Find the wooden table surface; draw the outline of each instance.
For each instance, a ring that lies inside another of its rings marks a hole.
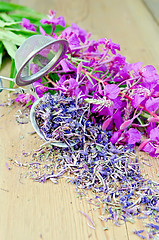
[[[119,227],[115,226],[112,222],[104,223],[98,218],[101,210],[96,210],[84,199],[78,199],[74,186],[63,181],[56,185],[50,182],[42,184],[36,183],[29,179],[23,177],[23,172],[21,168],[17,167],[9,171],[6,166],[6,162],[10,159],[14,159],[24,162],[25,158],[22,152],[29,152],[40,147],[41,141],[37,136],[28,134],[33,130],[31,124],[17,124],[15,116],[18,108],[10,107],[0,107],[0,207],[0,240],[79,240],[95,239],[98,240],[133,240],[140,239],[132,233],[135,230],[144,229],[143,223],[139,220],[134,224],[130,223],[126,223]],[[159,1],[151,0],[69,0],[30,0],[26,1],[20,0],[15,0],[11,2],[29,6],[40,12],[47,14],[50,9],[56,10],[58,16],[63,14],[68,24],[75,23],[89,32],[92,32],[93,38],[97,39],[103,37],[110,38],[115,42],[121,44],[121,53],[126,56],[128,61],[132,63],[139,61],[145,64],[151,64],[155,66],[159,73]],[[159,159],[151,159],[152,167],[145,166],[141,164],[141,170],[149,175],[149,177],[157,181],[157,168],[159,168]],[[96,225],[95,230],[91,229],[87,224],[88,220],[78,211],[83,211],[89,215]],[[10,64],[3,65],[0,75],[9,75]],[[0,101],[8,99],[7,93],[3,91]],[[107,232],[102,229],[107,226],[109,229]]]

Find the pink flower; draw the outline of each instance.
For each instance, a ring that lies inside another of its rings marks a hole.
[[[104,89],[104,96],[106,96],[111,99],[113,99],[117,98],[119,93],[120,93],[120,88],[115,84],[109,84],[105,86]]]
[[[159,108],[159,98],[155,98],[151,97],[146,101],[145,106],[148,110],[152,112],[156,112]]]
[[[129,144],[133,144],[134,146],[138,141],[139,143],[141,139],[141,135],[137,129],[131,128],[126,132],[127,139],[127,143]]]
[[[41,34],[45,36],[47,36],[47,34],[44,29],[40,26],[39,29]]]
[[[140,144],[139,149],[143,151],[147,152],[151,155],[149,156],[155,157],[159,155],[159,128],[155,127],[157,128],[152,129],[150,132],[150,138],[148,139],[146,139]]]
[[[127,144],[135,145],[138,141],[139,143],[141,139],[141,135],[137,129],[131,128],[129,130],[122,133],[120,130],[116,132],[114,132],[114,133],[110,140],[114,145],[115,143],[124,145]]]
[[[60,26],[65,27],[65,21],[63,16],[58,16],[60,17],[56,18],[55,19],[56,11],[50,10],[50,12],[48,16],[49,19],[42,19],[40,22],[43,24],[51,24],[55,26],[58,25],[62,25]]]
[[[145,96],[137,94],[136,93],[133,97],[132,101],[131,102],[133,107],[136,108],[145,100]]]
[[[68,36],[72,35],[73,32],[81,41],[82,42],[84,43],[86,39],[87,35],[87,32],[75,24],[73,23],[72,22],[71,26],[66,28],[62,33],[62,34],[66,34]]]
[[[80,94],[81,90],[78,85],[78,84],[74,78],[66,79],[65,75],[63,75],[60,79],[58,83],[59,87],[58,86],[57,90],[62,90],[62,92],[72,97],[73,96],[77,97]]]
[[[159,144],[159,128],[155,127],[157,128],[152,129],[150,132],[150,138],[153,142],[154,141]]]
[[[120,51],[120,45],[115,43],[114,44],[110,38],[108,41],[107,39],[105,46],[109,49],[111,50],[112,54],[116,54],[116,50]]]
[[[23,18],[22,21],[22,23],[20,23],[21,26],[31,31],[36,32],[35,25],[33,24],[31,24],[30,20],[29,20],[25,18]]]
[[[19,94],[19,95],[15,100],[15,102],[19,102],[25,105],[29,102],[32,101],[33,104],[36,100],[36,98],[30,94]],[[29,107],[31,107],[30,105]]]
[[[116,131],[118,132],[114,132],[110,140],[114,145],[118,140],[122,133],[120,132],[122,131]]]
[[[40,82],[37,81],[33,83],[33,85],[35,88],[37,94],[40,98],[43,97],[43,93],[47,91],[48,89],[49,88],[45,86],[40,83]]]

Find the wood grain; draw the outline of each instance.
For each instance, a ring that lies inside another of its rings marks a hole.
[[[90,239],[95,240],[137,240],[138,238],[133,233],[134,230],[144,229],[143,223],[139,220],[134,224],[128,223],[124,224],[119,228],[110,222],[104,223],[98,218],[101,210],[96,209],[91,205],[87,203],[86,199],[79,199],[76,194],[75,187],[62,181],[57,185],[48,182],[44,184],[35,183],[24,177],[24,169],[17,167],[9,171],[5,165],[9,158],[24,162],[27,160],[21,152],[30,152],[34,149],[38,148],[41,142],[37,136],[28,134],[33,130],[31,124],[22,124],[20,125],[16,122],[15,115],[18,108],[10,107],[0,107],[0,149],[1,153],[0,170],[0,240],[63,240],[84,240]],[[28,6],[36,10],[47,14],[50,9],[57,10],[57,15],[63,15],[69,25],[73,22],[93,34],[93,38],[97,39],[103,37],[110,38],[121,45],[121,52],[127,57],[128,61],[133,62],[141,61],[145,64],[153,64],[159,71],[159,49],[158,45],[159,33],[158,25],[143,2],[139,0],[97,0],[73,0],[47,0],[43,1],[35,0],[29,0],[24,2],[23,0],[14,0],[12,2]],[[159,168],[159,159],[151,159],[152,168],[146,166],[141,162],[141,169],[145,175],[157,181],[157,172]],[[87,213],[95,223],[96,229],[91,229],[87,224],[88,221],[79,211]],[[9,65],[4,65],[0,74],[5,75],[9,75]],[[8,98],[7,93],[3,92],[0,97],[1,102]],[[102,230],[107,226],[109,231]],[[148,156],[142,154],[141,158]]]

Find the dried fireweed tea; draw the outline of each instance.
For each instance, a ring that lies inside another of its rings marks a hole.
[[[22,165],[27,168],[27,176],[31,177],[34,181],[43,182],[50,180],[54,183],[58,183],[59,178],[65,178],[67,182],[75,184],[77,192],[80,196],[87,196],[86,191],[90,189],[94,196],[93,202],[98,206],[102,207],[103,215],[100,217],[102,221],[114,220],[114,222],[118,227],[124,221],[129,221],[133,222],[135,217],[140,219],[144,219],[150,237],[158,236],[159,231],[158,227],[159,219],[159,184],[144,178],[139,169],[139,163],[137,158],[130,146],[124,146],[116,147],[110,142],[111,132],[103,131],[100,124],[94,124],[88,119],[89,103],[86,104],[82,98],[76,99],[59,94],[53,95],[48,93],[40,100],[35,110],[35,120],[42,134],[44,135],[46,142],[39,151],[33,154],[32,161]],[[133,232],[144,239],[143,230]],[[52,145],[53,141],[59,142],[59,146]],[[61,147],[61,143],[64,143],[66,147]]]

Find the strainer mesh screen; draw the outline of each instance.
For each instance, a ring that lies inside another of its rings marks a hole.
[[[25,62],[29,59],[30,59],[27,63],[23,69],[21,73],[21,77],[24,77],[29,76],[37,72],[49,63],[54,57],[57,53],[59,49],[59,43],[52,43],[53,39],[52,38],[40,35],[36,36],[36,35],[27,39],[18,50],[17,49],[15,60],[16,58],[16,64],[17,72]]]

